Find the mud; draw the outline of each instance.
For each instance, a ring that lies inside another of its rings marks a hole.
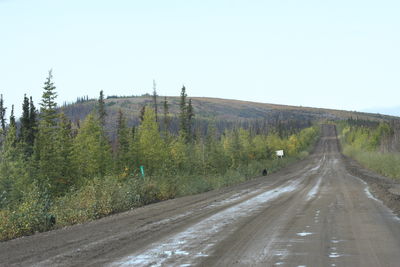
[[[353,175],[360,178],[365,181],[368,185],[373,196],[380,200],[388,207],[397,215],[400,216],[400,181],[397,181],[391,178],[385,177],[361,166],[358,162],[353,159],[343,155],[343,161],[345,165],[347,171]]]

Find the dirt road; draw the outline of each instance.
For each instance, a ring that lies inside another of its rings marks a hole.
[[[5,266],[187,266],[392,266],[400,266],[400,219],[371,194],[367,183],[348,172],[339,151],[334,127],[326,125],[322,129],[323,135],[313,155],[306,159],[270,176],[256,179],[240,185],[199,195],[185,197],[151,205],[89,223],[6,242],[0,243],[0,265]]]

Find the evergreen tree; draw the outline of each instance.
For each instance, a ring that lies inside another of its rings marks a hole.
[[[65,192],[71,185],[75,184],[77,175],[74,167],[72,161],[73,138],[72,137],[72,124],[70,120],[66,117],[64,113],[60,113],[59,117],[60,125],[56,139],[57,143],[57,150],[59,170],[59,177],[56,181],[56,188],[57,194],[61,194]]]
[[[37,111],[35,107],[31,95],[30,99],[29,108],[29,130],[27,134],[27,144],[33,149],[35,138],[37,131],[37,126],[38,128],[37,121]]]
[[[56,92],[56,88],[52,80],[52,71],[49,71],[49,75],[44,84],[42,98],[40,105],[41,109],[40,115],[41,119],[38,128],[37,137],[36,135],[33,152],[36,169],[34,176],[41,191],[48,199],[59,194],[59,184],[61,175],[61,170],[62,158],[59,154],[60,146],[61,145],[58,139],[60,125],[56,109],[57,104],[56,104],[55,100],[57,96]]]
[[[12,105],[11,113],[10,117],[9,121],[10,119],[10,125],[8,126],[12,127],[15,127],[16,129],[16,121],[14,113],[14,105]]]
[[[181,90],[180,103],[180,112],[179,116],[180,120],[180,126],[179,131],[180,129],[180,134],[187,138],[188,134],[187,123],[187,108],[186,97],[187,99],[186,89],[184,85]]]
[[[5,119],[6,113],[6,107],[4,105],[3,95],[1,93],[0,98],[0,124],[3,136],[7,135],[6,134],[6,117]]]
[[[22,115],[20,119],[20,124],[21,122],[20,129],[19,140],[25,144],[26,144],[28,134],[30,126],[30,117],[29,98],[28,98],[25,93],[22,107]]]
[[[56,88],[52,80],[53,76],[52,74],[52,70],[50,70],[47,78],[44,84],[42,98],[42,100],[40,104],[41,107],[40,112],[40,116],[47,128],[48,127],[52,127],[56,125],[56,121],[57,115],[56,108],[57,104],[55,100],[57,96],[56,92]]]
[[[30,101],[25,94],[22,108],[23,112],[20,119],[21,125],[20,129],[19,140],[21,143],[25,156],[29,157],[33,152],[34,139],[35,137],[37,124],[36,126],[36,112],[31,96]]]
[[[190,98],[189,101],[187,108],[187,127],[188,137],[188,141],[192,141],[192,137],[193,135],[192,130],[192,126],[193,122],[194,112],[192,104],[192,100]]]
[[[103,128],[105,127],[106,119],[107,114],[105,108],[105,104],[103,90],[101,90],[98,102],[98,114],[101,125]]]
[[[168,102],[167,97],[165,97],[163,103],[163,109],[164,117],[163,121],[164,125],[164,134],[166,138],[168,135],[169,130],[170,126],[169,111],[169,106]]]
[[[155,118],[156,122],[158,122],[158,110],[157,99],[156,84],[154,79],[153,82],[153,96],[152,94],[154,108]]]
[[[18,204],[18,201],[22,198],[23,194],[23,190],[25,190],[28,185],[27,180],[27,172],[26,163],[23,159],[20,150],[18,145],[17,147],[17,133],[16,129],[15,124],[9,126],[4,144],[0,152],[0,208],[10,207],[12,205]]]
[[[125,171],[131,164],[129,154],[129,130],[126,124],[126,120],[121,110],[120,109],[118,114],[117,129],[117,140],[116,163],[116,169],[118,174],[124,171],[124,173],[127,174]]]

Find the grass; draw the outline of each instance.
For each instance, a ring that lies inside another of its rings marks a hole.
[[[384,153],[372,151],[366,151],[354,148],[346,144],[343,148],[343,153],[348,156],[353,158],[365,167],[377,172],[385,176],[397,179],[400,179],[400,153]]]

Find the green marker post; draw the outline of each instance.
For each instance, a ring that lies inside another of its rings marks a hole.
[[[140,169],[142,176],[143,179],[145,176],[144,170],[144,166],[140,166]]]

